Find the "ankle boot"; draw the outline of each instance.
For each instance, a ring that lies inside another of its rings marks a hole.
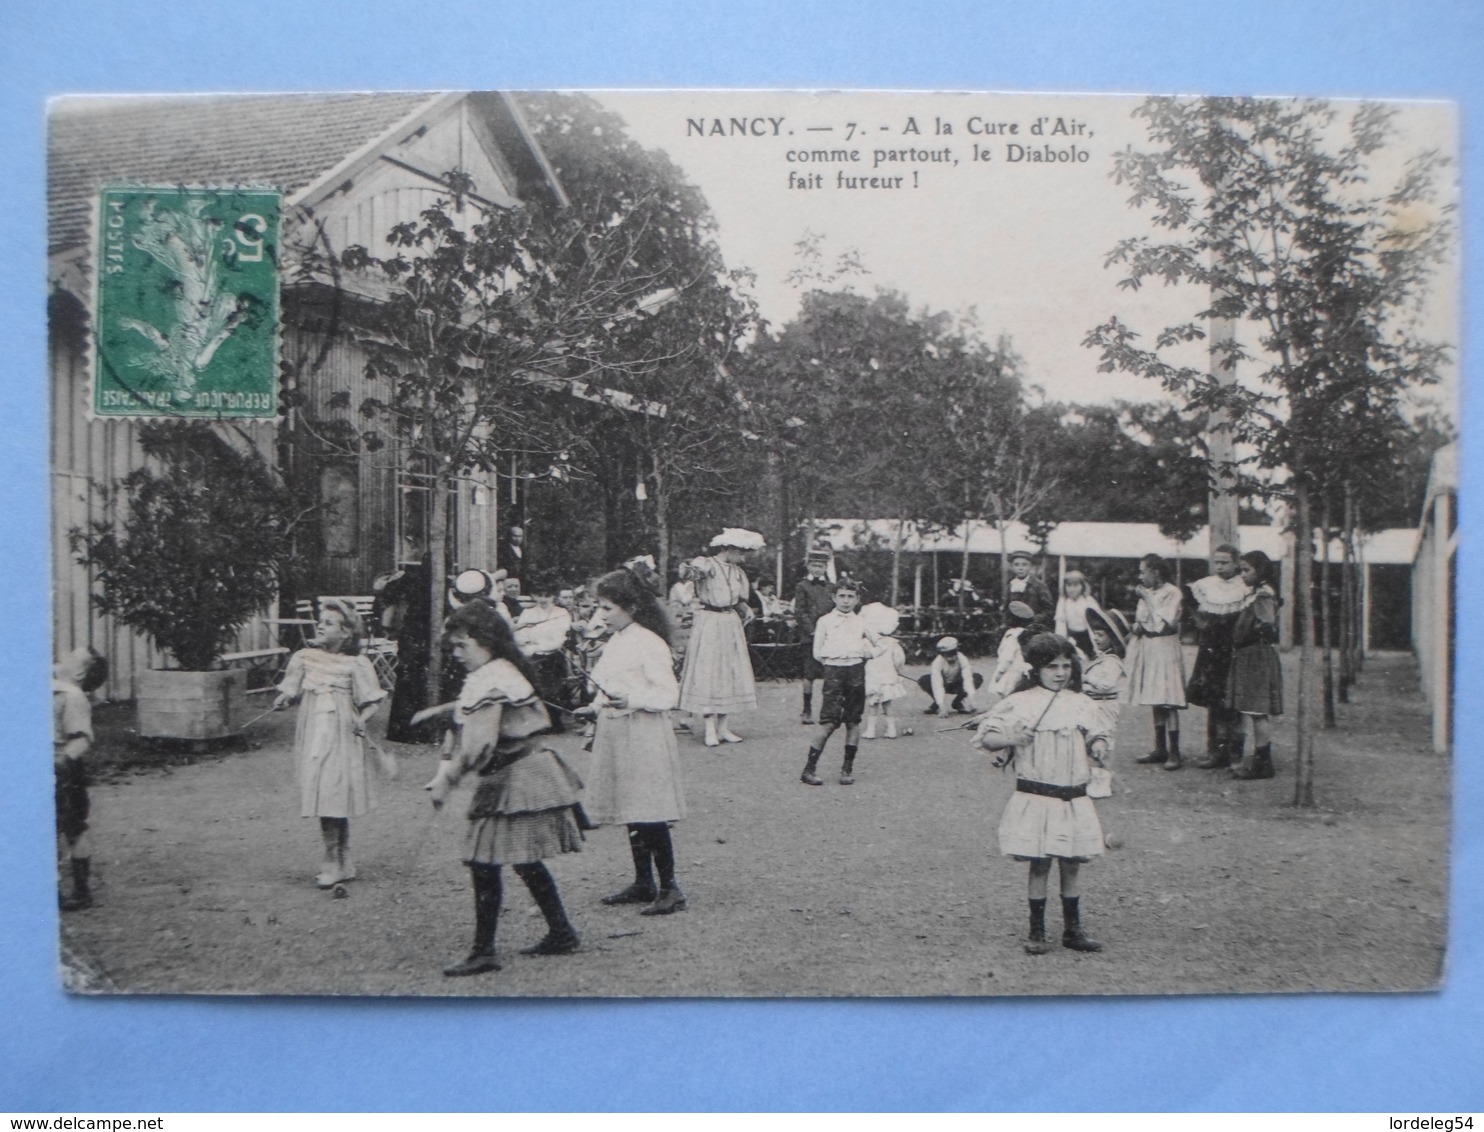
[[[1183,765],[1180,750],[1179,731],[1169,731],[1168,736],[1168,753],[1162,769],[1169,771],[1175,771],[1181,769]]]
[[[502,880],[499,866],[470,865],[475,905],[475,927],[473,947],[465,960],[443,967],[445,977],[465,977],[502,969],[496,957],[494,944],[502,894]]]
[[[1063,947],[1081,952],[1096,952],[1102,950],[1102,944],[1086,935],[1080,923],[1080,915],[1079,898],[1062,896],[1064,924],[1062,943]]]
[[[59,898],[60,910],[65,911],[83,910],[92,906],[93,900],[90,889],[90,858],[70,858],[70,870],[72,875],[73,887],[71,894]]]
[[[817,764],[822,753],[821,749],[811,747],[808,754],[807,762],[800,779],[802,783],[815,786],[822,785],[822,780],[816,775]]]
[[[604,905],[647,904],[653,901],[657,894],[652,865],[652,851],[642,830],[632,825],[628,827],[628,836],[635,873],[634,882],[623,890],[600,899]]]
[[[844,749],[844,758],[839,781],[840,785],[850,785],[854,783],[853,766],[857,751],[856,747],[848,745]]]
[[[1267,779],[1274,777],[1276,772],[1271,757],[1271,743],[1255,747],[1251,758],[1244,758],[1241,763],[1231,770],[1232,777],[1241,780]]]
[[[548,926],[548,932],[541,941],[520,951],[524,955],[561,955],[576,951],[580,943],[580,938],[568,919],[554,879],[542,862],[513,866],[524,882],[542,912]]]
[[[1029,932],[1024,947],[1027,954],[1038,955],[1047,953],[1050,949],[1045,930],[1045,922],[1046,898],[1029,898],[1030,921]]]
[[[898,737],[897,728],[895,718],[888,716],[885,721],[885,737],[889,739],[894,739]]]
[[[867,717],[864,724],[861,734],[862,739],[870,739],[874,740],[876,737],[876,717],[874,714]]]
[[[1230,738],[1225,721],[1218,717],[1216,709],[1209,709],[1207,715],[1207,750],[1204,756],[1191,763],[1196,769],[1214,769],[1228,767],[1232,762],[1230,747]]]
[[[1167,761],[1168,753],[1166,730],[1164,726],[1155,726],[1155,748],[1147,754],[1137,758],[1135,762],[1141,764],[1159,764]]]

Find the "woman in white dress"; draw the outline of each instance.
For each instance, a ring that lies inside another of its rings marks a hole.
[[[751,586],[740,564],[746,554],[765,545],[761,534],[729,527],[711,541],[712,555],[694,558],[680,567],[681,578],[695,583],[696,602],[680,688],[679,709],[705,717],[705,745],[716,748],[721,742],[738,743],[743,739],[728,727],[727,718],[734,711],[757,706],[756,687],[743,626],[752,615],[747,603]]]

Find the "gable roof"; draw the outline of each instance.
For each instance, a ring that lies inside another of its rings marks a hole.
[[[387,135],[404,120],[458,96],[429,92],[392,93],[159,96],[81,96],[56,99],[48,108],[48,250],[53,255],[87,244],[95,192],[103,183],[273,185],[289,195],[324,177],[354,155],[399,139]],[[563,198],[546,162],[509,100],[494,93],[474,96],[491,124],[522,182],[542,181],[559,200]]]

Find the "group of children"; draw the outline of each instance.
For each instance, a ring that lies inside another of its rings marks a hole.
[[[555,729],[532,656],[534,639],[490,598],[461,601],[445,624],[446,647],[465,676],[455,698],[412,716],[412,727],[438,718],[447,724],[438,770],[426,788],[439,809],[462,778],[475,777],[463,858],[470,871],[474,900],[474,940],[468,955],[443,970],[452,978],[499,970],[495,941],[505,864],[525,883],[546,919],[547,935],[522,953],[561,956],[581,945],[544,859],[580,849],[584,829],[625,825],[634,869],[633,881],[601,902],[641,905],[643,915],[669,915],[688,906],[676,877],[670,826],[686,814],[672,710],[702,715],[707,746],[740,742],[727,716],[757,702],[742,626],[748,584],[739,559],[762,541],[755,533],[730,529],[713,540],[712,553],[685,564],[681,576],[695,585],[697,607],[683,674],[676,679],[670,619],[643,573],[627,567],[601,577],[592,594],[605,639],[591,670],[592,757],[585,784],[543,737]],[[1016,771],[1016,784],[997,833],[1002,853],[1028,862],[1029,954],[1049,951],[1045,914],[1052,861],[1059,863],[1064,948],[1088,952],[1102,949],[1080,925],[1080,864],[1104,851],[1094,798],[1110,793],[1107,771],[1121,700],[1154,708],[1159,761],[1179,763],[1178,712],[1185,702],[1178,629],[1180,596],[1155,555],[1143,559],[1135,625],[1097,605],[1082,574],[1067,573],[1048,627],[1046,598],[1027,585],[1011,603],[990,686],[998,700],[977,716],[968,705],[985,683],[951,637],[940,639],[930,670],[917,681],[933,698],[928,713],[973,715],[974,743]],[[359,647],[365,628],[348,603],[324,599],[312,644],[292,656],[274,706],[300,705],[294,748],[302,816],[318,819],[325,854],[315,884],[331,889],[355,878],[349,823],[372,810],[376,792],[366,727],[386,695]],[[811,558],[801,605],[814,622],[801,721],[812,726],[812,677],[823,678],[820,708],[800,782],[820,787],[819,763],[833,733],[846,729],[839,784],[853,785],[860,739],[899,735],[892,705],[907,691],[897,611],[875,602],[860,610],[860,588],[848,578],[826,586],[817,560]],[[83,761],[92,739],[86,692],[101,682],[102,658],[90,653],[63,658],[53,683],[59,826],[72,860],[73,890],[63,907],[85,907],[90,901]],[[1259,759],[1267,755],[1267,717],[1280,711],[1271,564],[1260,553],[1241,557],[1249,596],[1233,632],[1231,703],[1254,720]],[[826,587],[833,607],[814,614],[810,605]]]

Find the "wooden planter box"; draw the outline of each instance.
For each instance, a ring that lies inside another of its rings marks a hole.
[[[247,720],[246,673],[239,669],[199,672],[168,670],[149,670],[139,674],[137,686],[137,713],[138,733],[141,737],[203,740],[222,738],[234,733]]]

